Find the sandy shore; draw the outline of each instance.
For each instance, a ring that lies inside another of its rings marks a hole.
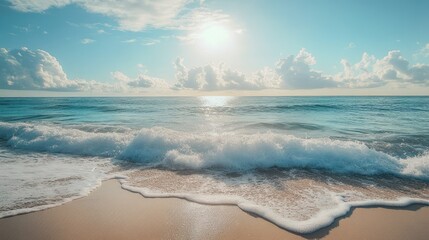
[[[328,228],[322,229],[313,234],[300,236],[280,228],[265,220],[246,213],[234,206],[212,206],[198,204],[179,199],[156,199],[144,198],[140,195],[121,189],[119,183],[115,180],[109,180],[88,196],[71,202],[61,206],[37,212],[6,218],[0,219],[0,239],[4,240],[9,239],[309,239],[321,238],[329,239],[426,239],[429,235],[429,207],[415,205],[400,209],[374,208],[362,208],[354,209],[350,214],[338,220]]]

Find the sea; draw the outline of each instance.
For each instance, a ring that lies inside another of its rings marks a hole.
[[[415,203],[429,205],[429,97],[257,97],[202,96],[198,97],[137,97],[41,98],[0,98],[0,218],[53,207],[87,195],[106,179],[119,178],[123,188],[150,197],[176,197],[203,204],[233,204],[245,211],[259,216],[285,229],[299,233],[309,233],[329,225],[337,218],[345,215],[355,206],[404,206]]]

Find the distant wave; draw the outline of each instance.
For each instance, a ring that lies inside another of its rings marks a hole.
[[[338,105],[322,104],[294,104],[292,105],[281,105],[275,106],[275,108],[280,109],[284,109],[303,110],[321,110],[325,111],[331,109],[339,109],[342,107]]]
[[[343,109],[341,105],[319,104],[280,104],[276,105],[262,105],[260,106],[256,105],[240,106],[239,108],[221,107],[224,112],[227,108],[231,108],[227,111],[248,112],[274,112],[295,111],[321,111],[338,110]]]
[[[364,143],[356,141],[348,141],[334,140],[327,138],[314,138],[306,139],[271,132],[254,134],[222,133],[218,134],[182,132],[159,127],[138,130],[94,132],[88,127],[83,130],[54,125],[38,125],[23,123],[6,123],[0,122],[0,139],[4,140],[9,147],[39,152],[46,152],[90,156],[112,157],[116,159],[152,165],[158,165],[174,169],[189,169],[218,168],[236,171],[270,167],[319,169],[341,173],[354,173],[368,175],[388,173],[399,175],[404,175],[428,179],[429,173],[429,153],[417,157],[401,159],[367,147]]]
[[[37,109],[48,109],[53,110],[51,109],[62,110],[76,110],[83,111],[87,110],[91,111],[110,112],[116,112],[125,111],[126,109],[121,108],[108,105],[93,105],[73,104],[51,104],[53,105],[41,106],[37,107]]]
[[[277,122],[273,123],[268,123],[262,122],[260,123],[256,123],[245,126],[245,128],[251,128],[249,129],[260,128],[272,129],[289,130],[302,130],[300,129],[307,130],[319,130],[324,128],[324,126],[318,125],[317,124],[301,123],[296,122],[282,123]]]

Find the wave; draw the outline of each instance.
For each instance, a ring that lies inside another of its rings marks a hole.
[[[325,128],[325,127],[321,125],[305,123],[293,122],[286,123],[278,122],[271,123],[265,122],[261,122],[259,123],[255,123],[244,126],[244,128],[252,129],[261,128],[269,129],[290,130],[320,130]]]
[[[38,192],[39,198],[24,198],[29,191],[20,191],[17,195],[8,194],[9,199],[3,199],[3,211],[0,205],[0,217],[44,209],[87,195],[104,180],[115,176],[121,179],[122,187],[147,197],[175,197],[205,204],[233,204],[244,210],[258,215],[285,229],[300,233],[309,233],[329,225],[338,217],[345,215],[352,207],[381,205],[386,206],[404,206],[413,203],[429,204],[427,197],[429,192],[429,153],[414,157],[400,158],[370,148],[362,142],[319,138],[302,138],[271,132],[248,134],[233,132],[216,133],[176,131],[159,127],[136,130],[124,127],[87,125],[71,126],[0,122],[0,146],[4,149],[3,158],[11,161],[2,161],[6,182],[0,192],[9,192],[13,189],[30,189]],[[118,167],[111,162],[132,162],[144,167]],[[9,148],[26,150],[17,155]]]
[[[183,192],[181,193],[173,193],[154,191],[149,188],[143,187],[135,187],[124,178],[120,180],[123,189],[136,193],[148,198],[169,198],[174,197],[202,204],[217,205],[235,205],[244,211],[254,214],[273,223],[278,226],[287,230],[301,234],[308,234],[329,226],[339,217],[346,215],[353,207],[371,207],[375,206],[392,207],[405,207],[414,204],[420,204],[429,205],[429,200],[417,198],[403,197],[393,200],[368,200],[349,202],[345,202],[342,196],[334,193],[330,192],[331,197],[330,202],[336,205],[328,209],[322,209],[318,212],[308,219],[302,220],[297,220],[283,216],[269,207],[266,207],[258,203],[255,203],[239,196],[214,195],[195,194]],[[265,201],[270,201],[269,196]],[[299,212],[301,209],[293,209]],[[311,208],[311,206],[304,206],[307,208]],[[307,199],[301,199],[305,201]]]
[[[238,107],[224,106],[218,106],[214,108],[221,112],[234,112],[238,114],[240,113],[259,112],[275,112],[296,111],[303,111],[301,112],[310,111],[316,112],[321,111],[337,111],[341,110],[345,107],[340,105],[324,104],[283,104],[263,105],[253,104],[251,105],[246,105]],[[205,108],[200,108],[203,109]]]
[[[56,104],[45,106],[41,106],[37,108],[43,110],[48,109],[53,110],[51,109],[62,110],[78,110],[83,111],[87,110],[89,111],[110,112],[122,112],[126,111],[126,109],[109,105],[102,105],[104,104],[96,105],[88,105],[72,103],[70,104]]]
[[[338,140],[326,138],[303,138],[270,132],[250,134],[226,133],[182,132],[159,127],[136,130],[104,132],[94,132],[88,127],[83,130],[55,125],[37,125],[26,123],[6,123],[0,122],[0,137],[9,147],[39,152],[46,152],[90,156],[110,157],[123,161],[129,161],[142,164],[162,166],[172,169],[194,169],[217,168],[233,171],[238,171],[271,167],[288,168],[319,169],[339,173],[353,173],[367,175],[382,174],[386,173],[400,175],[417,177],[425,179],[429,178],[429,153],[415,157],[402,159],[370,148],[362,142]]]
[[[319,111],[334,110],[341,109],[341,107],[340,105],[322,104],[296,104],[292,105],[278,105],[273,108],[284,110],[308,110]]]
[[[96,156],[111,157],[115,156],[123,150],[129,140],[126,135],[122,135],[118,133],[100,133],[88,132],[76,129],[68,128],[64,128],[59,126],[49,125],[35,125],[23,123],[0,123],[0,138],[7,141],[7,144],[15,148],[29,150],[37,152],[44,152],[61,153],[88,156]]]

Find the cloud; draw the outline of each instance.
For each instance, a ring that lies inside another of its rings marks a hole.
[[[213,10],[203,7],[198,7],[200,8],[195,8],[188,12],[182,15],[180,19],[177,23],[177,28],[184,30],[195,30],[207,24],[222,24],[230,22],[231,20],[229,15],[220,10]]]
[[[296,56],[291,55],[284,59],[280,59],[276,65],[276,71],[281,81],[280,86],[281,88],[290,89],[306,89],[319,88],[334,87],[338,84],[330,78],[332,77],[325,76],[320,72],[311,69],[312,65],[316,64],[315,58],[308,52],[303,47]]]
[[[328,75],[311,68],[316,64],[316,60],[314,56],[305,49],[301,49],[297,55],[291,55],[278,61],[273,68],[266,67],[249,75],[244,74],[239,71],[228,68],[223,64],[199,66],[187,69],[182,58],[177,58],[174,64],[176,71],[175,77],[177,82],[174,86],[175,89],[190,89],[206,91],[225,90],[248,90],[271,89],[307,89],[330,88],[367,88],[380,87],[389,84],[394,84],[398,87],[402,87],[408,85],[422,85],[429,86],[429,65],[425,64],[417,64],[410,66],[409,61],[404,58],[398,50],[389,51],[385,57],[378,59],[374,56],[367,53],[363,54],[361,60],[354,65],[345,59],[341,60],[343,71],[333,75]]]
[[[132,0],[124,0],[120,1],[116,0],[55,0],[35,1],[9,0],[13,8],[19,11],[28,12],[41,12],[53,7],[62,7],[71,4],[75,4],[85,9],[89,12],[102,14],[116,19],[121,30],[135,31],[139,31],[149,26],[157,28],[164,27],[169,27],[173,25],[176,18],[186,5],[193,1],[187,0],[159,0],[155,1],[151,0],[142,0],[138,1]]]
[[[111,76],[114,77],[112,78],[122,83],[127,83],[131,80],[130,79],[128,76],[123,73],[119,71],[114,71],[116,72],[111,72]]]
[[[149,46],[154,45],[160,43],[160,40],[158,39],[145,39],[142,44],[145,46]]]
[[[123,40],[122,43],[126,43],[130,44],[131,43],[135,43],[139,41],[140,42],[141,40],[141,44],[145,46],[149,46],[157,44],[161,42],[159,39],[149,39],[139,40],[135,38],[133,38],[131,39]]]
[[[429,86],[429,65],[423,64],[417,64],[410,68],[410,71],[413,78],[412,79],[414,83],[421,84],[428,86]]]
[[[9,51],[4,48],[0,48],[0,89],[27,90],[40,90],[63,91],[81,91],[102,90],[113,89],[107,84],[105,84],[94,81],[78,80],[70,80],[67,76],[58,60],[47,52],[42,50],[37,50],[33,51],[25,47],[23,48]]]
[[[68,0],[55,0],[35,1],[15,0],[9,0],[9,1],[14,9],[25,12],[41,12],[49,8],[54,7],[62,7],[69,4],[73,2],[74,1]]]
[[[39,89],[58,90],[79,90],[79,84],[68,79],[57,59],[45,51],[41,50],[32,51],[26,48],[17,49],[10,51],[4,48],[0,48],[0,88],[5,89],[30,89],[35,90]]]
[[[119,71],[116,71],[111,73],[111,75],[114,79],[118,81],[126,88],[130,87],[137,88],[144,88],[165,89],[169,89],[170,87],[168,83],[165,80],[149,76],[144,74],[140,74],[135,78],[132,79],[123,73]]]
[[[32,50],[25,48],[9,50],[0,47],[0,89],[30,90],[71,91],[133,92],[151,89],[169,90],[190,89],[204,91],[231,90],[289,89],[334,88],[363,88],[378,87],[390,84],[400,87],[408,85],[429,86],[429,64],[417,64],[411,65],[409,61],[403,57],[398,50],[389,51],[386,56],[379,59],[365,52],[360,61],[354,64],[344,59],[340,61],[343,66],[343,71],[334,75],[328,76],[311,68],[317,63],[315,57],[303,48],[297,55],[292,55],[280,60],[272,67],[267,67],[250,74],[245,74],[239,71],[226,67],[223,63],[215,65],[211,64],[189,68],[184,63],[183,58],[177,58],[174,63],[176,83],[172,86],[162,79],[149,76],[142,73],[132,78],[119,71],[110,73],[117,83],[106,83],[77,79],[69,79],[58,60],[47,52],[42,50]],[[138,68],[145,67],[139,63]]]
[[[429,43],[425,43],[427,44],[418,52],[421,54],[426,57],[429,57]]]
[[[301,49],[297,55],[291,55],[278,61],[274,68],[266,67],[250,75],[246,75],[238,71],[225,67],[223,63],[218,66],[210,65],[196,67],[189,69],[183,64],[183,58],[178,58],[174,64],[176,71],[176,80],[179,82],[174,86],[179,89],[182,88],[211,91],[216,90],[247,90],[270,89],[307,89],[322,88],[337,87],[338,83],[330,76],[326,76],[319,72],[312,69],[311,66],[317,63],[314,56],[304,49]]]
[[[154,88],[161,89],[170,88],[170,86],[162,79],[157,78],[148,76],[143,74],[139,74],[137,78],[135,80],[128,82],[128,85],[133,87],[150,88]]]
[[[194,43],[202,38],[203,38],[202,33],[206,30],[218,26],[222,26],[228,31],[232,34],[242,34],[244,30],[232,24],[230,16],[224,13],[220,10],[212,10],[202,7],[193,9],[180,17],[176,23],[175,28],[185,31],[185,34],[176,36],[176,38],[184,42],[190,43]]]
[[[88,44],[94,43],[95,41],[95,40],[87,38],[85,38],[81,40],[81,43],[85,45]]]
[[[24,12],[42,12],[50,8],[59,8],[70,4],[74,4],[81,7],[89,12],[105,15],[115,19],[118,23],[119,30],[134,31],[140,31],[149,27],[158,28],[174,29],[186,31],[194,31],[198,29],[200,25],[208,23],[222,23],[230,21],[230,16],[219,10],[212,10],[204,7],[202,2],[196,6],[196,0],[136,0],[64,0],[47,0],[41,1],[19,0],[9,0],[13,9]],[[189,38],[188,34],[178,38]],[[242,32],[242,30],[237,31]]]
[[[337,74],[336,79],[341,82],[341,86],[351,88],[374,87],[382,86],[391,83],[399,84],[403,85],[406,84],[429,85],[429,65],[423,64],[416,64],[411,66],[408,60],[404,58],[399,50],[393,50],[388,52],[386,56],[380,59],[376,59],[376,57],[367,53],[364,53],[361,60],[357,63],[353,65],[344,59],[340,61],[343,66],[343,72]]]
[[[213,65],[207,65],[188,69],[184,64],[183,58],[177,58],[174,64],[176,71],[176,80],[178,81],[175,86],[175,89],[188,89],[212,91],[217,90],[251,90],[262,89],[271,87],[264,79],[265,75],[261,73],[250,78],[246,77],[246,75],[238,71],[227,68],[222,63],[217,66]]]
[[[374,74],[372,69],[377,59],[373,56],[371,56],[367,53],[364,53],[361,60],[357,63],[353,65],[349,63],[346,59],[342,59],[341,63],[343,67],[343,72],[338,73],[336,76],[342,87],[351,88],[357,88],[376,87],[381,86],[385,84],[381,79]]]
[[[122,41],[122,43],[134,43],[138,40],[134,38],[132,39],[130,39]]]
[[[0,89],[21,90],[38,90],[61,91],[80,91],[85,92],[89,91],[102,92],[118,92],[130,90],[130,88],[146,88],[169,89],[170,87],[164,80],[148,76],[144,74],[139,74],[136,78],[132,79],[121,72],[117,71],[112,73],[112,77],[119,82],[115,83],[104,83],[92,80],[70,79],[67,76],[58,60],[53,56],[47,52],[42,50],[31,50],[26,47],[9,51],[4,48],[0,48]]]
[[[264,67],[264,68],[256,72],[251,75],[252,80],[254,83],[262,88],[275,89],[280,87],[280,83],[281,81],[280,77],[276,72],[275,70],[269,67]]]
[[[346,49],[352,49],[356,47],[357,45],[353,42],[351,42],[347,45]]]

